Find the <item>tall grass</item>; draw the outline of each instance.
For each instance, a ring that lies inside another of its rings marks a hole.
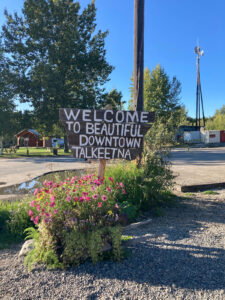
[[[151,209],[153,211],[157,211],[160,206],[172,201],[172,194],[170,193],[170,189],[172,186],[172,181],[173,177],[169,169],[162,164],[158,158],[155,156],[144,161],[141,168],[137,168],[136,163],[134,162],[124,162],[108,167],[105,174],[105,178],[111,177],[115,178],[119,182],[123,182],[125,186],[126,194],[118,196],[118,200],[123,207],[130,206],[126,208],[131,211],[132,206],[136,212],[141,210],[143,211]],[[134,210],[131,212],[135,214]]]
[[[20,201],[1,201],[0,204],[0,249],[7,248],[16,243],[23,241],[24,237],[25,237],[24,230],[29,227],[33,226],[33,224],[30,220],[28,215],[29,205],[28,199]]]

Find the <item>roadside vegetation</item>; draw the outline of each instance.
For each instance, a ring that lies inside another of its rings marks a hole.
[[[162,215],[162,209],[174,203],[174,195],[170,192],[173,177],[167,167],[156,159],[143,157],[142,165],[138,168],[135,162],[112,165],[107,168],[104,181],[100,181],[94,174],[85,175],[81,177],[72,177],[60,182],[54,181],[44,181],[42,187],[35,190],[34,195],[27,199],[14,202],[5,201],[0,204],[1,230],[0,248],[8,247],[15,243],[23,240],[26,232],[28,238],[33,238],[35,247],[25,261],[30,269],[37,262],[45,263],[49,268],[58,267],[64,268],[81,263],[90,257],[94,263],[106,257],[103,252],[104,245],[109,245],[111,249],[109,257],[119,261],[124,255],[122,248],[122,227],[136,220],[147,213],[152,216]]]
[[[24,157],[28,157],[27,152],[27,148],[25,147],[20,147],[20,148],[15,151],[17,152],[11,151],[11,153],[9,148],[8,148],[6,153],[5,150],[1,156],[0,154],[0,158],[11,158]],[[50,156],[54,156],[53,152],[49,149],[43,148],[29,147],[29,157]],[[58,149],[58,155],[61,156],[63,155],[64,156],[72,155],[71,151],[69,150],[70,151],[66,153],[65,154],[64,149]]]
[[[202,194],[209,195],[218,195],[219,193],[215,191],[211,190],[207,190],[207,191],[202,192]]]
[[[29,227],[34,225],[29,218],[28,214],[30,199],[25,199],[21,201],[0,201],[0,249],[8,248],[12,245],[23,241],[25,237],[25,233],[24,230]]]

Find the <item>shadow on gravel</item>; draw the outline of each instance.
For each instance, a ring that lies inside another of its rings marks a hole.
[[[225,283],[225,251],[220,249],[207,247],[197,247],[189,245],[151,242],[146,239],[141,244],[131,247],[133,254],[129,258],[118,264],[114,263],[104,262],[100,263],[95,266],[86,263],[78,268],[70,270],[69,273],[77,276],[81,276],[87,273],[91,275],[96,279],[116,279],[122,281],[135,282],[139,284],[146,284],[156,286],[164,286],[180,288],[193,289],[213,290],[224,289]]]
[[[181,288],[211,290],[224,289],[225,285],[225,251],[220,243],[221,236],[209,236],[201,234],[203,228],[201,222],[205,222],[209,223],[214,222],[225,223],[224,213],[225,209],[225,203],[214,203],[213,200],[201,200],[201,205],[197,205],[193,198],[170,210],[166,216],[152,220],[154,223],[133,232],[136,238],[126,243],[132,252],[130,256],[122,262],[117,264],[112,262],[102,262],[94,266],[87,263],[75,269],[68,271],[77,275],[82,275],[86,273],[93,275],[95,279],[101,279],[105,278],[126,281],[134,281],[140,284],[147,284],[157,286],[167,286],[173,288]],[[194,244],[201,245],[201,239],[205,245],[216,245],[212,247],[197,246]]]

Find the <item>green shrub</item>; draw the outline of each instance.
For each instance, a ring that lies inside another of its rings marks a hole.
[[[13,244],[21,241],[25,238],[24,230],[28,227],[32,226],[34,224],[30,220],[27,214],[28,209],[29,205],[26,199],[19,201],[4,201],[0,202],[0,249],[9,247]]]
[[[114,178],[117,183],[118,181],[118,187],[123,182],[126,188],[122,194],[117,195],[118,202],[120,202],[121,211],[125,212],[130,220],[135,218],[140,210],[155,209],[163,203],[167,202],[166,192],[170,190],[172,186],[173,177],[171,171],[170,171],[160,153],[149,154],[149,153],[144,156],[140,169],[137,167],[135,162],[117,164],[109,167],[106,171],[106,178],[110,176]]]
[[[142,194],[143,174],[143,170],[142,168],[138,169],[136,166],[135,162],[125,162],[121,163],[117,163],[116,165],[111,166],[106,169],[105,178],[113,177],[114,179],[118,184],[119,187],[122,182],[126,188],[122,194],[121,193],[117,195],[117,198],[120,203],[126,201],[131,204],[135,206],[139,207],[140,205]]]
[[[17,207],[12,207],[14,208],[10,210],[10,217],[8,221],[7,222],[7,226],[11,233],[22,238],[26,237],[25,236],[24,230],[29,227],[33,226],[33,221],[32,223],[27,213],[29,208],[29,204],[28,200],[24,200],[21,202],[19,202]]]
[[[90,257],[95,264],[102,258],[104,243],[111,244],[114,259],[119,260],[121,257],[121,230],[118,223],[120,207],[117,203],[117,195],[123,195],[125,189],[123,184],[115,182],[111,177],[106,180],[101,181],[93,174],[91,175],[86,175],[78,179],[77,177],[69,178],[65,181],[60,183],[44,182],[42,189],[36,189],[34,193],[36,197],[30,204],[29,215],[31,219],[37,227],[37,234],[32,229],[28,231],[28,237],[34,235],[36,239],[35,246],[26,259],[26,263],[30,269],[34,263],[40,262],[45,263],[47,267],[61,267],[65,268],[74,265],[78,265]]]

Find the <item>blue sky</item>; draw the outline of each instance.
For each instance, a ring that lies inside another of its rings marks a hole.
[[[224,32],[225,24],[225,0],[145,0],[145,67],[153,69],[159,62],[171,78],[174,74],[182,85],[181,101],[186,107],[190,116],[195,117],[196,71],[196,56],[193,51],[198,39],[200,47],[204,50],[205,54],[201,59],[200,65],[202,90],[204,102],[205,115],[210,116],[225,103],[225,36]],[[115,68],[110,77],[110,81],[107,85],[108,90],[115,88],[122,92],[124,101],[128,101],[130,97],[129,85],[133,67],[133,0],[96,0],[98,28],[110,31],[106,41],[107,59]],[[24,1],[22,0],[0,0],[0,27],[4,22],[3,12],[6,7],[9,12],[20,11]],[[84,8],[91,0],[81,0],[80,3]]]

